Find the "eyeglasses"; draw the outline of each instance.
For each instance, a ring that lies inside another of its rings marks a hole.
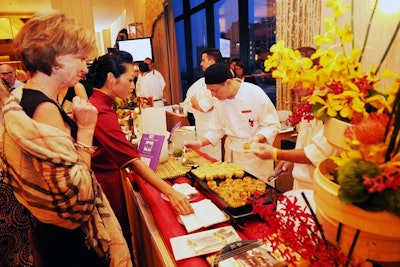
[[[10,72],[1,72],[0,74],[4,76],[7,75],[14,73],[12,71]]]

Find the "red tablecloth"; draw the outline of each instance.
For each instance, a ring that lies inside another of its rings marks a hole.
[[[176,218],[177,216],[173,210],[169,202],[162,198],[160,192],[150,185],[140,177],[130,177],[133,178],[137,184],[143,197],[150,207],[155,220],[166,245],[172,255],[172,248],[170,242],[170,238],[185,235],[187,234],[184,226],[179,223]],[[239,229],[235,228],[242,239],[257,239],[257,221],[250,221],[246,223],[244,228]],[[200,256],[176,261],[177,266],[182,267],[188,267],[197,266],[195,267],[209,266],[204,257]],[[168,181],[171,184],[175,182],[190,181],[189,179],[183,177]],[[213,162],[216,160],[203,153],[196,151],[199,154]],[[214,225],[215,228],[228,225],[230,223],[224,223],[222,224]],[[203,194],[196,201],[203,199]]]

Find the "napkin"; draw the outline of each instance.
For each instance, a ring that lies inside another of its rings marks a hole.
[[[196,194],[198,191],[192,186],[187,183],[183,183],[179,184],[174,184],[172,187],[177,191],[183,194],[189,198],[191,197],[189,196]]]

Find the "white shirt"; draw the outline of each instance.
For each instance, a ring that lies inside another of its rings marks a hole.
[[[242,82],[235,98],[231,99],[221,100],[215,99],[213,118],[210,127],[210,131],[206,133],[205,137],[212,143],[213,143],[222,138],[225,134],[232,137],[244,139],[253,137],[259,134],[263,135],[267,139],[269,144],[272,144],[280,129],[280,121],[276,110],[273,104],[267,95],[259,86],[246,82]]]
[[[313,164],[303,164],[295,163],[292,173],[294,180],[293,189],[313,189],[314,171],[321,161],[326,159],[337,152],[327,141],[324,135],[324,126],[322,121],[314,119],[309,122],[305,120],[301,121],[298,125],[298,134],[296,142],[296,149],[303,148],[307,157]]]
[[[23,85],[25,84],[19,81],[20,80],[15,79],[14,85],[10,87],[10,92],[11,92],[18,87],[22,85]]]
[[[164,89],[166,85],[166,84],[165,80],[160,72],[154,69],[150,71],[149,74],[153,75],[154,79],[157,80],[158,84],[159,84],[160,88],[162,88],[163,91]]]
[[[244,153],[236,151],[231,151],[230,146],[236,139],[248,139],[260,134],[264,136],[269,144],[272,144],[280,129],[280,121],[276,110],[273,104],[267,95],[259,86],[246,82],[242,82],[235,98],[231,99],[221,100],[215,99],[214,111],[210,125],[210,129],[204,136],[213,144],[219,140],[225,135],[228,135],[225,144],[225,161],[232,161],[243,167],[246,171],[252,174],[258,178],[265,179],[273,172],[273,161],[262,160],[251,153]]]
[[[204,76],[190,86],[186,94],[186,97],[183,103],[183,106],[187,112],[193,113],[195,120],[196,136],[197,140],[201,139],[209,129],[209,126],[211,122],[213,111],[209,111],[214,105],[214,99],[211,94],[210,90],[208,90],[206,86]],[[200,150],[208,154],[216,159],[221,160],[221,144],[219,140],[212,146],[205,146]],[[192,107],[191,98],[195,97],[202,111],[197,110]]]
[[[138,96],[149,97],[153,97],[153,106],[157,107],[164,106],[162,99],[163,99],[163,91],[164,87],[161,87],[160,81],[159,81],[157,76],[152,74],[150,73],[152,72],[147,72],[141,77],[140,82],[140,88],[138,92]]]
[[[203,137],[206,132],[208,131],[208,127],[211,121],[213,111],[206,112],[214,106],[214,99],[211,94],[210,90],[208,90],[206,86],[204,77],[199,79],[194,83],[190,86],[186,94],[186,97],[183,103],[183,105],[186,110],[194,115],[196,122],[196,129],[198,137],[199,138]],[[192,107],[191,99],[194,95],[202,111],[197,110]]]

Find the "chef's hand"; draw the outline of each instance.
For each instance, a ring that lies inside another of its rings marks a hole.
[[[169,194],[168,197],[172,206],[177,214],[182,215],[186,215],[191,214],[194,212],[187,197],[183,194],[173,189],[172,189]]]
[[[273,158],[273,149],[274,149],[271,145],[267,144],[259,144],[254,152],[255,155],[261,159],[266,160],[274,159]]]
[[[275,172],[283,170],[282,171],[283,174],[287,172],[294,164],[295,163],[291,162],[281,160],[281,162],[280,160],[275,168]]]
[[[265,143],[267,141],[265,137],[263,135],[259,134],[258,135],[251,137],[249,140],[250,143]]]
[[[186,141],[184,142],[184,146],[191,149],[200,149],[202,146],[202,142],[199,140],[195,141]]]

